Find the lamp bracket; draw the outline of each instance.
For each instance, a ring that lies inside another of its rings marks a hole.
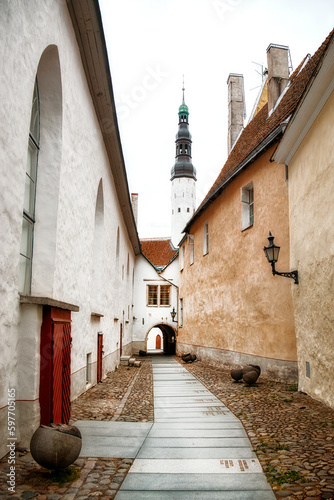
[[[272,266],[272,271],[273,275],[277,275],[293,279],[295,284],[299,284],[298,276],[298,272],[297,270],[289,272],[280,272],[276,271],[275,267],[275,263],[273,261]]]

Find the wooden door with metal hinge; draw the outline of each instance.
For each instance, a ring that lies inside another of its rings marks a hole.
[[[40,370],[40,400],[41,422],[42,425],[58,424],[63,423],[68,424],[70,417],[70,397],[71,375],[71,312],[69,311],[49,306],[44,306],[43,311],[43,321],[41,331]]]

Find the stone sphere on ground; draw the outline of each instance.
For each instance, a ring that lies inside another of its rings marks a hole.
[[[191,361],[191,354],[189,353],[185,354],[182,355],[182,360],[187,363],[190,361]]]
[[[250,371],[257,371],[257,372],[260,377],[261,370],[259,366],[253,365],[245,365],[247,366],[243,367],[243,373],[246,373]]]
[[[243,374],[243,370],[240,368],[236,368],[238,369],[232,369],[231,372],[231,376],[234,380],[238,382],[238,381],[242,379]]]
[[[261,367],[257,365],[254,365],[250,364],[249,366],[253,368],[257,371],[258,371],[260,377],[261,373]]]
[[[51,470],[65,468],[72,464],[78,457],[81,451],[82,441],[79,429],[73,426],[60,425],[62,426],[56,427],[40,426],[33,435],[30,444],[30,448],[31,454],[35,461],[41,466]]]
[[[253,371],[248,371],[243,373],[243,379],[245,383],[250,385],[255,383],[257,380],[259,376],[259,375],[258,371],[254,369]]]

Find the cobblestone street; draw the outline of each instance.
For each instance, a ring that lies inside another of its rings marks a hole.
[[[229,371],[209,366],[199,361],[185,366],[240,419],[246,430],[264,470],[277,498],[300,499],[334,499],[334,411],[304,394],[297,392],[296,387],[259,378],[255,386],[249,387],[242,383],[232,382]]]
[[[298,499],[334,499],[334,411],[305,395],[296,391],[296,387],[270,381],[260,377],[257,383],[251,387],[232,381],[229,371],[205,364],[200,361],[190,364],[183,364],[180,358],[176,358],[237,416],[242,422],[277,498]],[[2,458],[0,466],[0,497],[14,499],[61,500],[82,500],[90,498],[105,500],[114,498],[132,463],[132,459],[79,458],[71,468],[72,478],[62,478],[36,464],[26,450],[16,450],[16,493],[9,493],[7,487],[8,459]],[[108,374],[107,378],[72,403],[71,424],[77,420],[107,420],[137,422],[153,422],[152,370],[151,357],[141,358],[142,364],[140,368],[121,366],[114,372]]]

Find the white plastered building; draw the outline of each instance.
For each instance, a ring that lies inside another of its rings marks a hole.
[[[140,245],[132,211],[114,104],[108,61],[98,3],[88,0],[28,0],[13,0],[1,3],[0,40],[3,61],[0,84],[1,105],[0,164],[1,174],[0,229],[2,248],[0,263],[0,328],[2,340],[0,355],[0,453],[5,454],[8,435],[8,389],[14,389],[16,410],[15,435],[18,446],[28,447],[32,433],[40,423],[66,421],[70,402],[118,364],[120,354],[132,353],[134,272],[135,258],[140,252]]]

